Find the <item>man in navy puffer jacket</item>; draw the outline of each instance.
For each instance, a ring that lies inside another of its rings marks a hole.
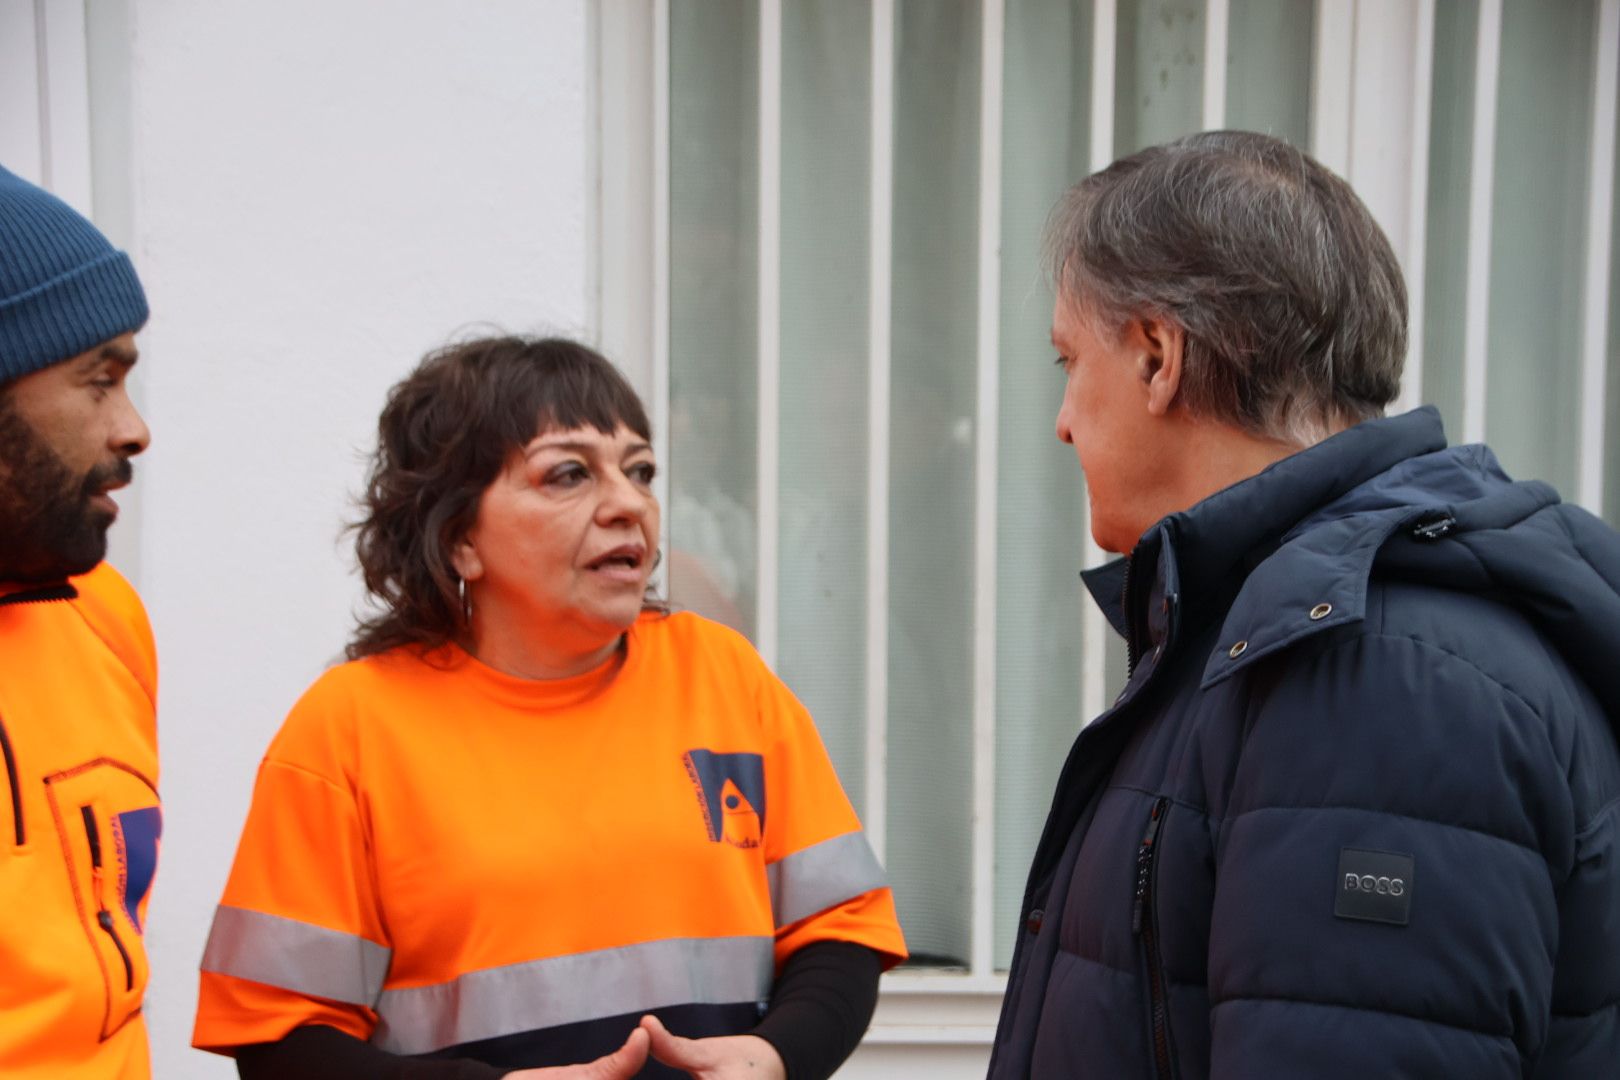
[[[1483,445],[1447,449],[1438,414],[1427,408],[1386,420],[1405,352],[1405,295],[1395,257],[1369,214],[1343,181],[1281,141],[1247,133],[1208,133],[1140,152],[1081,182],[1061,201],[1048,227],[1049,262],[1059,288],[1052,335],[1068,378],[1057,433],[1075,446],[1088,483],[1093,537],[1126,558],[1087,575],[1087,585],[1128,643],[1132,675],[1119,700],[1076,739],[1035,856],[990,1078],[1105,1078],[1620,1077],[1620,536],[1540,483],[1513,483]]]

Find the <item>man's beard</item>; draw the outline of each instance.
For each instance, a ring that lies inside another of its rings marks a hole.
[[[54,451],[14,409],[5,395],[0,393],[0,581],[19,583],[48,582],[87,572],[103,560],[107,546],[106,534],[114,516],[92,504],[91,497],[117,482],[128,482],[133,472],[129,459],[120,457],[115,464],[98,465],[83,477],[77,477]]]

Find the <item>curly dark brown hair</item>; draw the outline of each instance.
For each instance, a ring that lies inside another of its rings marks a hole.
[[[450,554],[476,520],[480,497],[501,472],[511,455],[546,430],[590,426],[609,435],[621,424],[651,443],[650,424],[637,394],[608,360],[588,347],[567,339],[506,336],[470,340],[430,352],[412,374],[392,388],[379,419],[378,444],[360,503],[364,516],[353,525],[360,571],[378,610],[360,616],[346,655],[354,660],[408,644],[429,651],[451,642],[466,643],[468,627]]]

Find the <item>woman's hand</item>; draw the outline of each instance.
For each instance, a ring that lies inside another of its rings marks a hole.
[[[506,1080],[629,1080],[641,1070],[649,1053],[649,1033],[639,1026],[632,1031],[624,1045],[613,1053],[586,1064],[521,1070],[507,1074]]]
[[[641,1019],[639,1031],[645,1031],[651,1038],[651,1055],[662,1064],[688,1072],[696,1080],[786,1080],[785,1067],[773,1046],[759,1036],[745,1035],[689,1039],[671,1035],[656,1017],[648,1015]]]

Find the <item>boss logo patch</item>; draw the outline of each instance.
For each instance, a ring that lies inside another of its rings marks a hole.
[[[1415,860],[1411,855],[1342,847],[1339,860],[1334,915],[1341,918],[1377,922],[1403,926],[1408,926],[1415,874]]]
[[[1405,887],[1404,879],[1369,875],[1358,875],[1351,873],[1346,875],[1344,886],[1347,891],[1358,891],[1374,893],[1378,895],[1400,896],[1404,895]]]

